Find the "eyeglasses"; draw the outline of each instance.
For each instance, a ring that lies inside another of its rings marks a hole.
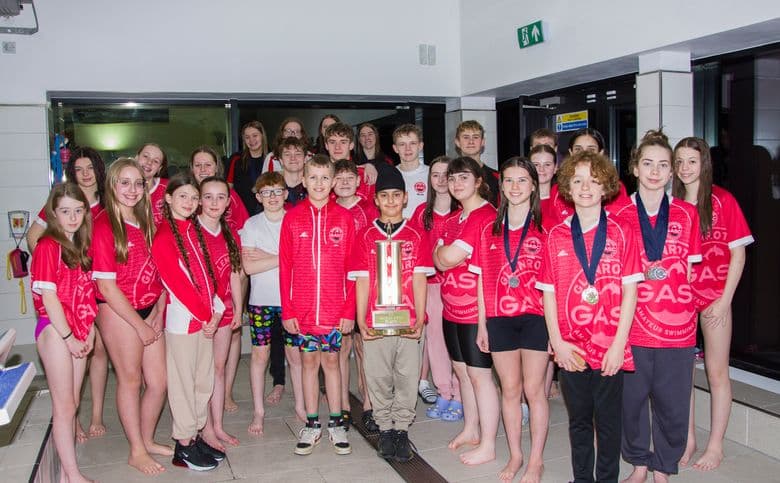
[[[283,195],[284,191],[284,189],[269,189],[265,190],[262,190],[258,193],[264,198],[269,198],[273,196],[279,197]]]
[[[129,188],[133,186],[137,189],[142,190],[145,186],[145,180],[136,180],[134,181],[130,179],[124,178],[118,180],[117,183],[120,187],[125,188]]]

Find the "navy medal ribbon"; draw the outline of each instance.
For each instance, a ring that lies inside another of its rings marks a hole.
[[[663,250],[667,237],[669,217],[669,203],[668,196],[664,194],[658,213],[655,228],[650,222],[649,216],[638,192],[635,197],[641,233],[644,247],[649,261],[657,261],[662,258]]]
[[[578,215],[575,213],[572,218],[571,225],[572,236],[575,253],[583,270],[588,283],[590,287],[594,287],[597,268],[604,251],[606,245],[607,231],[607,218],[605,210],[602,208],[593,244],[590,263],[588,260],[584,238]]]
[[[513,257],[510,256],[510,251],[509,216],[508,209],[504,216],[503,237],[505,254],[511,270],[512,275],[515,272],[517,265],[521,248],[529,230],[532,214],[530,210],[529,211],[526,218],[519,243]]]

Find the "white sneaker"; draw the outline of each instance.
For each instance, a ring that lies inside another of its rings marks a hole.
[[[343,455],[351,454],[352,450],[347,438],[347,432],[343,425],[337,425],[339,426],[328,427],[329,438],[335,450],[336,454]]]
[[[418,386],[418,393],[421,399],[427,404],[433,404],[437,401],[438,394],[435,388],[431,384],[430,382],[424,379],[420,379]]]
[[[300,455],[308,455],[312,453],[315,446],[319,443],[321,436],[321,427],[314,427],[304,426],[299,433],[299,439],[294,451],[295,454]]]
[[[521,407],[522,411],[522,423],[520,423],[524,426],[527,426],[529,422],[529,407],[526,403],[522,403]]]

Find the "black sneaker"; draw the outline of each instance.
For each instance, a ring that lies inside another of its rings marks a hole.
[[[413,446],[408,437],[408,432],[404,430],[394,430],[394,438],[395,452],[394,457],[395,461],[404,463],[409,461],[414,457]]]
[[[362,422],[367,432],[371,433],[375,433],[379,432],[379,427],[375,421],[373,417],[373,410],[364,410],[362,417]]]
[[[394,430],[388,430],[384,431],[380,431],[377,447],[377,453],[379,457],[386,459],[390,459],[394,458],[396,453],[395,438],[395,434]]]
[[[343,410],[342,411],[341,418],[341,422],[345,430],[345,431],[349,431],[350,426],[352,421],[351,411]]]
[[[215,448],[210,445],[199,435],[196,439],[195,443],[200,451],[204,454],[211,456],[215,461],[219,462],[225,459],[225,453],[219,449]]]
[[[172,461],[173,465],[182,467],[186,467],[192,470],[199,471],[207,471],[216,468],[218,464],[216,460],[210,456],[201,452],[195,441],[191,442],[188,446],[181,445],[177,440]]]

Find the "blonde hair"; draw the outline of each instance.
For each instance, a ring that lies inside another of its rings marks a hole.
[[[121,213],[121,208],[116,196],[115,189],[121,171],[128,167],[136,169],[143,180],[143,171],[137,161],[131,158],[119,158],[110,165],[106,176],[105,199],[105,209],[111,225],[114,236],[114,245],[117,263],[127,263],[128,249],[127,232],[125,226],[125,221]],[[152,214],[150,197],[148,191],[144,189],[143,195],[133,209],[136,220],[143,234],[148,249],[151,245],[154,232],[154,226]]]

